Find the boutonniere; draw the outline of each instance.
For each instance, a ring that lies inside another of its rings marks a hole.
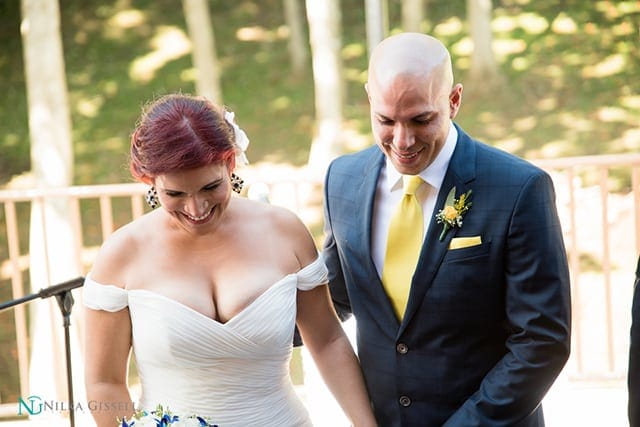
[[[463,216],[468,211],[472,204],[470,200],[472,190],[469,190],[457,199],[455,198],[456,188],[455,185],[450,191],[445,202],[445,206],[436,215],[437,223],[443,223],[443,228],[439,238],[441,242],[449,230],[454,227],[460,228],[463,223]]]

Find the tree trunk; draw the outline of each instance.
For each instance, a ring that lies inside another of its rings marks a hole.
[[[71,134],[71,123],[65,74],[58,1],[48,0],[22,0],[22,33],[27,92],[32,170],[36,187],[41,188],[64,187],[72,184],[73,156]],[[32,203],[31,211],[30,248],[30,272],[32,292],[81,276],[80,257],[74,244],[74,231],[70,220],[72,212],[69,200],[65,198],[49,198]],[[67,401],[66,371],[62,319],[62,314],[53,297],[30,304],[31,314],[31,334],[30,393],[40,395],[43,399]],[[81,360],[76,327],[79,323],[81,309],[77,309],[71,322],[71,341],[74,381],[75,396],[83,396],[83,365]]]
[[[220,76],[216,54],[215,39],[208,6],[207,0],[183,0],[183,8],[188,30],[192,44],[192,56],[194,65],[196,69],[196,93],[203,96],[217,104],[222,104],[222,93],[220,81]]]
[[[473,43],[473,50],[471,59],[470,78],[474,90],[485,91],[490,91],[501,82],[492,46],[492,34],[491,25],[492,5],[491,0],[467,0],[467,8],[469,20],[471,36]]]
[[[323,173],[329,162],[342,152],[342,118],[343,88],[342,69],[340,53],[341,47],[340,23],[341,21],[339,0],[306,0],[306,5],[310,36],[315,94],[315,103],[317,128],[312,144],[309,159],[309,165],[314,173]]]
[[[299,0],[284,0],[285,20],[289,30],[289,35],[288,46],[293,75],[297,78],[301,77],[306,72],[308,53],[306,45],[306,39],[304,35],[303,21],[303,17],[299,2]]]
[[[388,33],[388,13],[387,0],[365,0],[365,12],[368,54],[370,55],[374,47],[385,38]]]
[[[402,27],[404,31],[411,32],[422,32],[422,23],[424,16],[425,0],[402,0]]]

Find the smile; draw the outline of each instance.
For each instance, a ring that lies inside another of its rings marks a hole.
[[[196,217],[190,215],[186,213],[181,213],[192,222],[196,223],[200,223],[204,222],[212,215],[214,208],[213,206],[209,211],[205,212],[203,215]]]
[[[397,151],[393,150],[392,150],[395,156],[402,160],[411,160],[417,157],[424,149],[425,148],[423,148],[419,150],[414,152],[406,153],[401,153]]]
[[[416,153],[404,154],[396,153],[397,156],[403,159],[411,159],[417,156],[418,152],[414,152]]]

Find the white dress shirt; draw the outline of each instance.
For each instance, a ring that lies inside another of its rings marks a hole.
[[[403,193],[402,175],[398,172],[387,158],[381,170],[378,180],[375,197],[372,222],[372,257],[379,276],[382,277],[382,270],[385,256],[389,224],[394,211],[402,199]],[[456,145],[458,132],[451,122],[448,135],[440,152],[432,163],[418,174],[425,182],[417,189],[416,196],[422,207],[424,224],[423,231],[425,236],[434,211],[435,203]]]

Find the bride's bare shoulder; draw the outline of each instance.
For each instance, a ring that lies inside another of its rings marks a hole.
[[[303,223],[296,213],[288,208],[259,201],[238,198],[239,210],[245,223],[259,224],[262,227],[267,226],[287,232],[292,231],[301,227],[305,227]]]
[[[105,281],[113,283],[122,283],[124,275],[128,267],[136,262],[137,257],[144,253],[144,242],[148,240],[152,235],[156,215],[151,212],[119,228],[106,238],[102,244],[96,256],[95,261],[92,267],[92,277],[97,281],[101,283],[100,278]]]
[[[262,202],[254,201],[244,199],[242,209],[247,215],[245,221],[252,224],[263,233],[268,230],[276,235],[279,241],[284,245],[291,247],[300,261],[305,265],[305,263],[313,260],[317,255],[315,244],[309,230],[306,225],[296,213],[287,208]]]

